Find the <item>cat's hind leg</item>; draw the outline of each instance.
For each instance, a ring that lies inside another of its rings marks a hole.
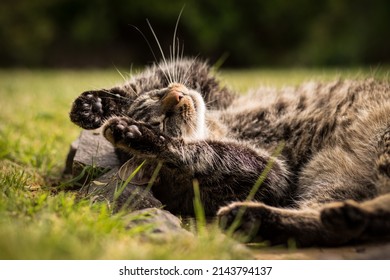
[[[390,236],[390,149],[390,127],[379,139],[378,150],[378,156],[375,162],[374,167],[376,171],[372,179],[375,179],[379,197],[359,202],[349,200],[342,202],[337,202],[327,205],[321,212],[321,221],[328,227],[346,233],[355,231],[356,238],[361,239],[382,236]]]
[[[303,247],[318,245],[337,245],[349,241],[349,236],[339,236],[336,232],[327,230],[320,221],[320,212],[315,209],[286,209],[273,207],[257,202],[236,202],[220,209],[218,215],[221,227],[228,232],[233,231],[244,236],[247,240],[264,241],[269,241],[272,245],[279,244],[287,244],[289,240],[294,240],[298,246]],[[236,218],[238,221],[235,226]]]
[[[352,127],[350,134],[344,141],[340,141],[338,146],[325,149],[315,156],[302,172],[299,183],[301,200],[299,204],[308,207],[324,204],[321,212],[321,221],[328,230],[338,231],[342,235],[349,236],[351,240],[360,239],[366,237],[385,236],[390,234],[390,120],[390,104],[386,104],[369,113]]]
[[[256,241],[269,241],[272,245],[277,244],[287,244],[289,240],[294,240],[298,246],[303,247],[316,245],[325,246],[333,246],[340,245],[355,241],[390,238],[390,193],[364,202],[358,202],[350,200],[325,204],[320,209],[286,209],[273,207],[257,202],[236,202],[220,209],[218,215],[221,227],[228,232],[233,231],[244,236],[245,240]]]

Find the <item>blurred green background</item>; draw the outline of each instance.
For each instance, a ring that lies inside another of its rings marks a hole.
[[[380,66],[390,64],[390,0],[248,0],[173,0],[167,1],[151,0],[0,0],[0,67],[113,67],[128,67],[132,65],[142,65],[154,60],[145,40],[137,28],[147,37],[157,54],[158,49],[145,19],[149,19],[166,53],[169,53],[176,20],[183,6],[185,6],[179,26],[178,35],[180,42],[184,43],[185,55],[205,57],[214,62],[224,57],[224,66],[234,67],[291,66],[352,66],[359,65]]]

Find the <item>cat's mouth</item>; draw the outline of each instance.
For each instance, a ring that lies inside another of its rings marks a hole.
[[[160,127],[163,132],[170,134],[175,134],[184,138],[197,139],[201,139],[205,137],[206,131],[204,113],[205,115],[205,105],[203,99],[199,93],[186,87],[181,84],[175,83],[168,86],[166,94],[161,100],[161,108],[164,118]]]
[[[167,89],[166,93],[161,100],[161,108],[163,113],[167,117],[169,117],[183,109],[183,106],[187,105],[192,101],[190,97],[188,95],[188,89],[184,86],[180,84],[171,84]]]

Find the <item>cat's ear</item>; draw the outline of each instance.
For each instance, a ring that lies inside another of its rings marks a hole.
[[[133,101],[133,94],[127,92],[119,87],[113,87],[115,88],[104,90],[106,89],[99,90],[87,91],[81,94],[73,103],[70,113],[70,120],[84,129],[95,129],[100,127],[110,117],[117,115],[123,115]]]

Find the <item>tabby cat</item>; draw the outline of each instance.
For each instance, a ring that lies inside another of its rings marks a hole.
[[[371,237],[387,237],[390,233],[390,82],[370,79],[358,81],[340,80],[328,83],[308,83],[295,88],[275,89],[258,89],[243,95],[239,95],[221,84],[208,64],[198,59],[180,59],[150,66],[121,85],[108,89],[83,92],[74,102],[70,114],[71,120],[84,129],[95,129],[101,127],[103,136],[121,151],[121,158],[137,166],[147,158],[148,167],[141,170],[140,175],[148,179],[159,161],[163,163],[159,175],[152,188],[153,195],[165,205],[165,209],[179,215],[193,215],[194,179],[199,183],[201,201],[208,216],[218,216],[222,227],[227,228],[234,224],[236,215],[241,215],[240,223],[236,225],[235,231],[245,233],[254,239],[267,240],[273,244],[284,243],[293,238],[299,246],[324,245],[335,245]],[[246,199],[261,175],[264,179],[250,202]],[[282,146],[281,153],[275,152]]]

